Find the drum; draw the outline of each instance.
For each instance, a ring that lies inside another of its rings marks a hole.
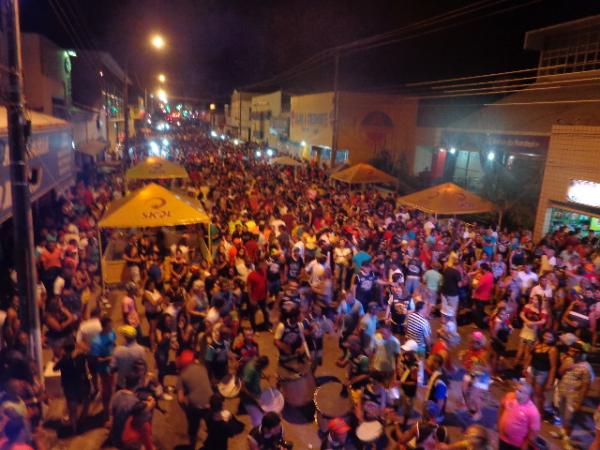
[[[274,388],[268,388],[261,393],[259,400],[259,404],[261,408],[264,412],[274,412],[280,415],[283,410],[285,402],[283,396],[280,391]]]
[[[240,379],[236,376],[230,374],[225,377],[217,386],[219,392],[223,397],[228,399],[237,397],[241,390],[242,384]]]
[[[356,431],[356,435],[360,441],[364,444],[373,444],[382,436],[383,432],[383,428],[382,424],[378,421],[368,421],[360,424]]]
[[[328,421],[334,418],[343,418],[348,424],[352,410],[352,403],[348,393],[342,396],[342,391],[344,387],[342,383],[336,382],[330,382],[323,385],[316,390],[314,394],[314,401],[316,409],[315,418],[320,431],[325,434],[328,430]]]
[[[397,386],[395,386],[390,388],[386,389],[386,402],[387,406],[391,406],[394,407],[400,404],[400,388]]]
[[[279,366],[278,371],[279,385],[286,403],[288,406],[297,407],[301,407],[306,406],[313,402],[313,398],[316,385],[314,377],[312,373],[309,360],[304,362],[290,362],[285,366]]]

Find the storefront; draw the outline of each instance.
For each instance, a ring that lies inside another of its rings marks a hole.
[[[550,143],[537,212],[534,236],[537,240],[547,233],[565,227],[576,232],[581,236],[600,235],[600,127],[555,125],[552,129]]]

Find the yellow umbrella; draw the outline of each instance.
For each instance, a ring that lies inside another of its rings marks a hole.
[[[347,183],[352,184],[383,183],[388,183],[393,184],[397,183],[397,178],[394,177],[366,163],[359,163],[346,169],[335,172],[330,176],[333,179]]]
[[[495,208],[494,204],[452,183],[444,183],[439,185],[417,192],[404,196],[398,199],[398,203],[403,204],[427,213],[447,215],[475,214],[493,211]]]
[[[126,176],[127,179],[168,179],[189,178],[187,171],[182,166],[164,159],[156,157],[149,157],[127,171]]]
[[[186,196],[181,196],[174,193],[165,188],[154,183],[149,184],[110,204],[99,223],[99,228],[139,228],[169,226],[188,225],[199,223],[210,223],[210,218],[202,209],[198,202]]]

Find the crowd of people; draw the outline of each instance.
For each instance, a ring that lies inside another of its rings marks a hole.
[[[598,238],[562,228],[534,243],[530,231],[502,230],[480,223],[469,224],[454,218],[439,219],[397,204],[397,194],[375,189],[356,190],[331,182],[324,167],[307,163],[296,169],[273,166],[248,145],[237,145],[191,130],[170,133],[171,159],[185,166],[191,178],[179,187],[197,198],[211,217],[212,225],[181,227],[174,242],[164,230],[141,230],[122,237],[122,230],[103,230],[103,242],[124,238],[125,281],[114,305],[100,291],[100,251],[97,225],[108,204],[124,195],[123,178],[94,172],[58,199],[56,210],[36,225],[38,297],[45,347],[51,350],[51,365],[59,374],[66,404],[63,423],[74,435],[83,431],[92,401],[102,404],[102,420],[110,429],[108,444],[120,448],[152,448],[152,418],[162,401],[177,401],[185,413],[190,448],[197,448],[201,423],[206,428],[205,449],[227,449],[229,437],[246,432],[248,448],[264,450],[292,447],[284,436],[278,398],[301,410],[312,402],[316,386],[314,376],[326,357],[347,371],[340,381],[340,405],[349,402],[350,408],[332,416],[320,410],[322,449],[385,448],[435,449],[538,448],[542,420],[547,420],[566,449],[572,445],[571,434],[581,417],[595,373],[589,361],[597,351],[597,319],[600,314],[600,251]],[[21,328],[15,273],[0,313],[2,449],[45,448],[41,426],[47,398],[38,372],[27,356],[28,334]],[[447,405],[451,383],[459,385],[467,421],[463,441],[451,442],[445,423],[450,412]],[[493,382],[508,390],[497,413],[498,439],[495,443],[482,423],[487,392]],[[271,362],[256,341],[258,333],[270,333],[279,358]],[[329,334],[338,338],[338,354],[324,354],[324,337]],[[240,396],[236,414],[224,408],[224,397]],[[207,259],[197,246],[198,239],[208,240],[212,254]],[[266,376],[269,365],[276,367],[278,381]],[[252,428],[244,430],[241,414],[248,414]],[[138,145],[136,158],[144,158],[145,146]],[[600,435],[589,448],[600,450]],[[168,385],[169,376],[178,376],[177,385]],[[600,428],[600,413],[594,414],[595,425]]]

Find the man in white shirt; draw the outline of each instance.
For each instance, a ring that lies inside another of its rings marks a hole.
[[[518,276],[521,281],[521,288],[523,293],[528,292],[534,285],[538,280],[537,274],[531,271],[531,266],[527,263],[523,268],[523,269],[518,272]]]
[[[347,275],[353,254],[352,249],[347,244],[345,237],[340,237],[337,244],[334,249],[333,254],[334,262],[335,266],[334,270],[335,274],[335,287],[338,289],[345,289],[347,286]]]
[[[548,300],[552,298],[553,292],[552,286],[551,286],[546,277],[543,276],[539,278],[539,283],[534,286],[531,290],[529,297],[532,298],[538,295],[542,297],[542,299],[546,299]]]

